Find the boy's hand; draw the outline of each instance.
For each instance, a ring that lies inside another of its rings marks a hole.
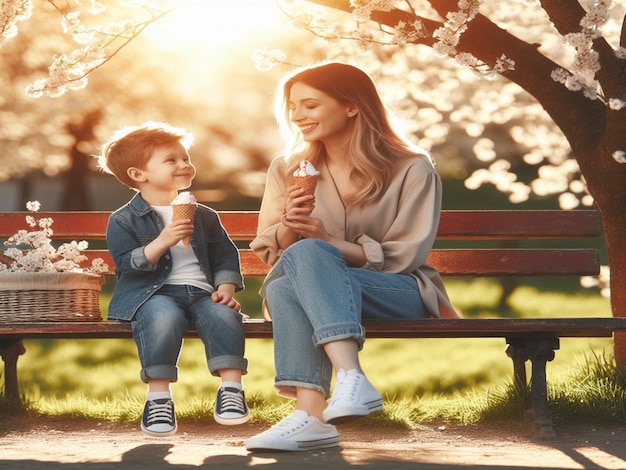
[[[230,292],[222,291],[216,291],[212,293],[212,299],[214,302],[222,304],[234,309],[238,312],[241,310],[240,304],[235,300],[233,296]]]
[[[144,253],[149,263],[156,265],[161,257],[168,249],[176,244],[184,238],[182,237],[190,236],[193,231],[193,224],[191,220],[187,219],[174,222],[164,228],[158,237],[145,246]]]
[[[183,219],[173,222],[164,228],[158,237],[162,244],[168,248],[173,246],[186,237],[191,236],[193,229],[193,221],[189,219]]]

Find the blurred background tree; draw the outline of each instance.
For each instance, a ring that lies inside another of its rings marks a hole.
[[[405,117],[416,143],[432,151],[444,179],[464,180],[467,187],[474,190],[489,182],[514,202],[527,201],[534,187],[534,200],[559,197],[561,206],[570,208],[585,200],[586,189],[563,134],[537,102],[520,87],[495,74],[488,80],[450,60],[442,60],[421,44],[365,45],[363,41],[329,41],[289,25],[288,16],[308,15],[347,29],[356,25],[354,17],[326,8],[309,13],[305,2],[262,0],[199,1],[187,0],[174,2],[162,0],[150,2],[151,8],[125,6],[124,2],[110,2],[106,10],[88,10],[89,2],[37,2],[30,19],[17,23],[20,32],[0,49],[0,58],[5,66],[0,72],[3,88],[0,117],[0,180],[9,181],[19,197],[4,198],[4,209],[22,209],[27,199],[37,198],[52,185],[68,182],[56,198],[45,197],[49,209],[112,209],[129,196],[110,178],[97,175],[91,156],[116,127],[151,120],[165,120],[190,129],[197,136],[192,155],[199,170],[194,189],[205,189],[204,199],[222,207],[257,207],[268,161],[283,148],[272,116],[272,96],[277,79],[292,66],[286,63],[265,72],[259,72],[250,58],[258,48],[283,50],[291,64],[301,65],[324,59],[348,60],[370,71],[390,103]],[[51,96],[27,97],[24,88],[45,78],[54,58],[64,54],[70,57],[77,46],[62,25],[63,16],[80,12],[84,27],[102,25],[120,16],[146,28],[109,61],[88,74],[89,86],[78,79],[77,90],[52,87]],[[519,15],[517,29],[542,36],[551,28],[537,19],[537,8],[529,8]],[[553,50],[563,55],[563,46],[553,41]],[[448,204],[462,204],[461,198]]]
[[[113,59],[89,73],[89,85],[79,90],[58,88],[33,98],[24,92],[27,87],[45,78],[54,57],[64,54],[70,56],[76,45],[62,26],[63,15],[81,11],[86,24],[110,21],[121,15],[137,23],[153,21],[154,10],[123,7],[121,1],[92,17],[79,2],[37,2],[29,19],[18,23],[19,33],[0,48],[0,86],[0,181],[6,182],[2,206],[3,210],[22,210],[28,199],[41,199],[45,209],[83,210],[88,209],[114,209],[127,200],[131,195],[109,175],[99,175],[92,156],[116,128],[151,120],[162,120],[190,130],[196,137],[191,153],[198,171],[193,190],[217,208],[258,208],[268,161],[282,149],[272,112],[274,86],[286,68],[278,68],[268,73],[259,73],[250,57],[261,46],[282,48],[302,64],[323,58],[323,41],[304,40],[309,34],[286,27],[285,16],[272,3],[234,0],[226,2],[169,2],[170,12],[166,1],[159,11],[169,11],[154,21],[139,35],[123,46]]]

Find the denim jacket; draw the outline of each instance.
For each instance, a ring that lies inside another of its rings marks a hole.
[[[106,236],[107,244],[115,264],[117,280],[109,307],[108,318],[119,320],[132,320],[139,307],[163,285],[172,268],[172,258],[169,250],[161,257],[156,265],[150,264],[145,256],[144,247],[157,237],[164,228],[164,223],[160,215],[149,206],[138,192],[129,202],[111,214],[108,221]],[[241,273],[239,251],[224,229],[216,211],[199,203],[195,215],[191,246],[209,283],[216,288],[221,284],[228,283],[236,284],[236,291],[243,290],[243,277]]]

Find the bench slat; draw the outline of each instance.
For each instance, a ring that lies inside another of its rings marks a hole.
[[[110,211],[91,211],[79,212],[73,211],[53,212],[43,211],[35,213],[27,212],[4,212],[0,214],[0,237],[8,237],[20,230],[32,230],[26,225],[25,218],[28,215],[33,215],[37,218],[52,217],[54,222],[52,226],[53,233],[53,238],[62,239],[67,238],[83,240],[103,240]]]
[[[504,210],[484,211],[476,210],[454,211],[442,211],[438,235],[439,240],[482,239],[596,238],[602,235],[601,221],[598,211],[588,210],[571,211],[555,210],[532,210],[508,211]],[[54,219],[53,229],[55,239],[74,239],[103,240],[110,211],[93,211],[79,212],[67,211],[65,212],[38,212],[36,217],[50,217]],[[219,211],[220,217],[227,231],[234,240],[250,240],[256,235],[258,213],[254,211]],[[25,216],[32,213],[23,212],[5,212],[0,215],[0,237],[8,237],[20,229],[26,229]]]
[[[432,250],[428,260],[445,276],[492,276],[496,277],[517,276],[525,276],[598,275],[600,268],[600,262],[598,252],[592,249],[438,249]]]
[[[602,223],[598,211],[588,210],[567,211],[561,210],[475,210],[458,211],[448,210],[442,212],[437,238],[441,240],[447,239],[451,240],[462,239],[542,239],[555,238],[559,239],[576,238],[596,238],[602,236]]]
[[[539,335],[565,337],[611,337],[614,330],[626,330],[626,318],[603,317],[605,318],[535,318],[513,319],[498,318],[462,319],[407,319],[363,320],[368,338],[414,338],[497,337],[516,337],[528,335],[535,337]],[[102,322],[58,322],[4,323],[0,324],[0,335],[4,338],[57,338],[132,338],[129,322],[111,321]],[[260,321],[244,322],[247,338],[272,338],[272,322]],[[190,331],[187,337],[197,337],[196,331]]]
[[[65,211],[53,212],[36,212],[36,218],[52,217],[54,221],[52,228],[54,232],[53,238],[58,239],[104,240],[108,218],[111,211]],[[226,229],[233,240],[250,240],[255,236],[257,227],[258,213],[254,211],[219,211],[220,218]],[[25,221],[25,216],[33,213],[21,211],[22,212],[4,212],[0,214],[0,237],[8,237],[22,229],[29,229]]]
[[[598,252],[592,249],[434,249],[427,260],[445,276],[525,276],[598,275],[600,268],[600,262]],[[250,249],[240,249],[242,270],[245,277],[261,277],[266,275],[269,269]],[[107,250],[91,250],[86,253],[90,264],[93,258],[101,257],[114,270],[114,265]]]

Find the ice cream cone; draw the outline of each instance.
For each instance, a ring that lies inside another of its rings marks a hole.
[[[319,175],[308,175],[303,177],[301,176],[294,176],[294,183],[300,187],[304,191],[304,195],[314,195]]]
[[[186,219],[190,219],[193,224],[196,208],[196,204],[172,204],[173,210],[173,217],[172,221],[176,221]],[[187,249],[190,245],[190,237],[186,237],[182,239],[184,245]]]

